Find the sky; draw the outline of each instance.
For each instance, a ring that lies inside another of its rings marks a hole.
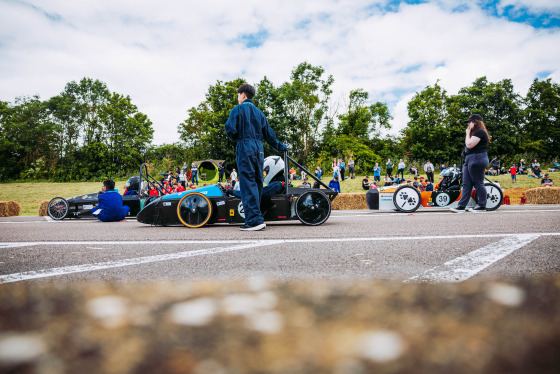
[[[490,1],[436,0],[432,1],[300,0],[191,1],[105,0],[0,0],[0,100],[14,103],[16,97],[38,95],[45,100],[62,92],[66,83],[88,77],[105,82],[110,91],[129,96],[140,112],[147,114],[153,123],[155,144],[173,143],[179,140],[177,126],[187,118],[187,110],[203,102],[209,85],[242,77],[254,85],[266,76],[277,86],[290,80],[290,72],[301,62],[323,67],[326,75],[334,76],[332,100],[342,111],[350,91],[360,88],[368,92],[372,103],[379,101],[387,104],[393,116],[391,134],[397,134],[408,123],[407,104],[415,93],[438,82],[450,95],[485,75],[491,83],[511,78],[517,92],[524,96],[535,78],[560,82],[560,0],[496,0]]]

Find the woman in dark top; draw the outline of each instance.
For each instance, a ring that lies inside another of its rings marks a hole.
[[[453,212],[460,213],[464,212],[471,196],[473,185],[476,190],[478,197],[478,204],[471,210],[474,212],[482,212],[486,211],[487,194],[484,185],[484,171],[489,162],[487,151],[489,140],[489,135],[480,115],[478,114],[473,114],[464,122],[468,123],[465,140],[466,150],[466,156],[462,176],[463,185],[461,198],[457,207],[452,209]]]

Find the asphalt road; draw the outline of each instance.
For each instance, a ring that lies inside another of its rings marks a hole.
[[[560,205],[521,206],[505,206],[494,212],[456,214],[446,211],[430,211],[420,210],[413,214],[371,211],[333,211],[328,221],[319,227],[304,226],[297,221],[289,223],[268,223],[266,230],[259,232],[241,232],[236,225],[214,225],[196,229],[181,227],[157,227],[140,224],[131,218],[125,222],[103,223],[92,220],[51,221],[43,217],[14,217],[0,218],[0,283],[15,282],[68,282],[91,281],[153,282],[171,280],[222,280],[264,276],[281,281],[304,279],[378,279],[405,282],[459,282],[469,279],[493,279],[560,274]]]

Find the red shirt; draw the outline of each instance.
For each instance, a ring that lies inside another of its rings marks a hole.
[[[155,189],[151,189],[149,192],[149,196],[158,196],[159,194],[157,190]]]
[[[515,167],[511,167],[510,169],[510,173],[512,176],[516,175],[516,169]]]
[[[178,185],[178,186],[175,191],[176,192],[181,192],[185,191],[185,189],[182,185]]]

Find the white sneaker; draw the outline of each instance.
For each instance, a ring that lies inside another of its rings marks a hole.
[[[257,231],[262,230],[266,228],[266,224],[264,223],[254,226],[248,226],[244,225],[240,227],[240,230],[243,231]]]

